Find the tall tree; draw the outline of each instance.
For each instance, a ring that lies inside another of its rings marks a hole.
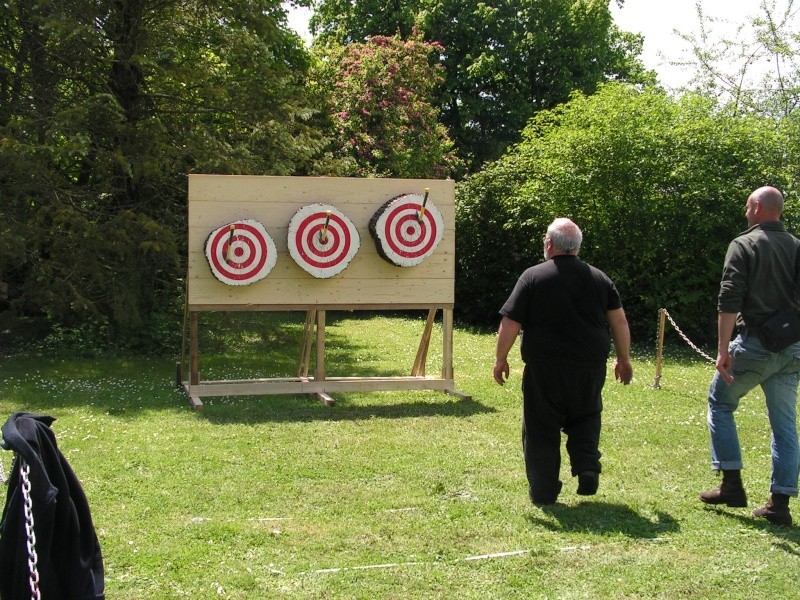
[[[473,171],[486,161],[499,157],[508,146],[519,139],[519,133],[535,112],[564,102],[572,91],[593,92],[606,78],[654,83],[654,74],[645,71],[637,59],[642,43],[641,37],[621,32],[614,24],[606,0],[413,0],[403,3],[353,2],[349,0],[322,0],[309,25],[322,44],[331,38],[343,44],[362,40],[371,35],[405,35],[415,23],[424,33],[425,40],[438,42],[444,48],[439,58],[445,69],[445,79],[437,94],[441,117],[458,149]]]
[[[334,146],[354,165],[349,175],[423,178],[435,177],[442,178],[455,175],[460,166],[445,128],[438,121],[438,112],[431,102],[432,92],[442,79],[440,63],[429,63],[429,54],[442,51],[437,44],[423,42],[418,34],[414,33],[405,41],[397,36],[375,36],[362,43],[353,43],[343,46],[334,43],[325,48],[320,77],[332,91],[330,112],[334,130]]]
[[[697,0],[696,11],[698,28],[696,32],[679,34],[689,45],[688,57],[675,63],[681,67],[692,69],[695,75],[690,86],[718,99],[737,112],[754,112],[780,117],[789,115],[800,106],[800,7],[795,0],[761,0],[748,19],[732,28],[722,19],[709,16],[704,9],[702,0]]]
[[[0,280],[8,285],[8,300],[0,306],[0,320],[38,321],[71,328],[91,321],[122,338],[142,340],[158,323],[153,317],[177,300],[185,234],[186,172],[282,174],[310,173],[326,141],[312,122],[317,105],[305,94],[309,55],[299,37],[287,29],[285,9],[279,0],[234,0],[222,3],[192,0],[11,0],[0,5],[0,184]]]

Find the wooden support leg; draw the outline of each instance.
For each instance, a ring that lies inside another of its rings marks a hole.
[[[315,368],[315,381],[319,382],[325,380],[325,324],[326,310],[317,310],[317,317],[316,357]],[[319,392],[315,395],[328,406],[335,404],[335,400],[330,396],[324,392]]]
[[[191,312],[190,317],[190,373],[189,390],[195,385],[199,385],[200,381],[199,370],[199,342],[198,338],[199,330],[199,316],[198,312]],[[198,396],[194,396],[189,392],[189,401],[196,410],[202,409],[202,402]]]
[[[454,380],[453,355],[453,309],[443,309],[443,351],[442,378],[448,380]]]
[[[443,355],[442,378],[447,380],[454,384],[453,347],[453,309],[443,309]],[[445,390],[448,394],[456,396],[464,400],[471,400],[471,396],[458,391],[453,386]]]
[[[413,376],[425,376],[427,355],[434,322],[437,309],[434,308],[429,310],[426,324],[420,342],[411,374]]]
[[[310,356],[313,338],[313,334],[316,316],[316,310],[308,310],[306,316],[303,339],[299,354],[296,374],[298,378],[307,378],[308,376],[310,361]]]
[[[199,316],[197,312],[192,312],[190,316],[190,385],[199,385],[199,358],[198,354],[199,348],[198,336],[199,326]]]
[[[317,310],[317,325],[316,348],[315,381],[323,381],[325,378],[325,322],[326,310]]]

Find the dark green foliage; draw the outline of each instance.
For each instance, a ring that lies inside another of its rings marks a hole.
[[[285,27],[286,10],[279,0],[235,0],[231,2],[126,0],[61,0],[57,2],[11,1],[0,6],[4,34],[0,40],[0,281],[8,285],[7,299],[0,301],[0,330],[18,334],[78,332],[103,332],[106,341],[151,350],[168,346],[162,325],[180,294],[186,235],[186,173],[305,174],[324,171],[326,140],[314,122],[318,93],[306,90],[310,58],[300,39]]]
[[[751,189],[767,184],[789,188],[791,172],[797,173],[798,156],[787,155],[788,127],[760,117],[732,117],[711,101],[689,94],[678,101],[660,92],[611,83],[589,98],[578,94],[565,106],[538,114],[524,131],[524,140],[506,156],[457,187],[457,309],[469,321],[496,323],[499,309],[523,269],[542,260],[542,238],[548,224],[557,216],[574,219],[585,232],[581,257],[609,274],[618,286],[636,337],[655,335],[658,308],[667,308],[686,332],[704,340],[715,340],[716,298],[724,253],[730,239],[747,227],[743,207]],[[791,227],[796,221],[794,209],[787,209],[786,218]]]

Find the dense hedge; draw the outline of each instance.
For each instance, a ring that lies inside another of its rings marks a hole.
[[[527,125],[523,141],[506,156],[457,186],[457,248],[456,303],[458,315],[467,322],[496,325],[499,309],[523,269],[542,260],[542,239],[548,224],[556,217],[571,217],[585,232],[581,257],[608,273],[619,287],[634,335],[641,340],[655,335],[658,309],[665,306],[686,332],[700,343],[714,342],[716,330],[716,298],[724,253],[730,239],[745,228],[744,204],[751,189],[767,184],[790,189],[798,177],[797,118],[778,122],[763,117],[731,115],[708,99],[691,95],[676,99],[656,90],[609,84],[592,97],[577,96],[560,108],[539,114]],[[790,231],[798,233],[794,190],[788,190],[785,217]]]

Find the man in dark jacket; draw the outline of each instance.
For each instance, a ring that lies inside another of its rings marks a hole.
[[[743,464],[734,415],[741,397],[758,385],[763,390],[772,431],[772,474],[770,486],[771,496],[764,507],[755,510],[753,514],[778,525],[792,525],[788,498],[798,496],[798,473],[800,465],[796,419],[797,392],[800,373],[800,341],[776,352],[767,350],[759,338],[759,329],[765,319],[780,309],[799,309],[797,279],[798,240],[786,231],[780,219],[784,204],[784,197],[777,188],[766,186],[755,190],[747,199],[745,213],[749,228],[730,243],[726,255],[718,300],[718,351],[715,374],[711,383],[708,400],[708,424],[711,436],[711,467],[724,475],[720,487],[699,496],[704,503],[737,507],[748,506],[740,471]],[[737,325],[739,334],[731,341]]]

